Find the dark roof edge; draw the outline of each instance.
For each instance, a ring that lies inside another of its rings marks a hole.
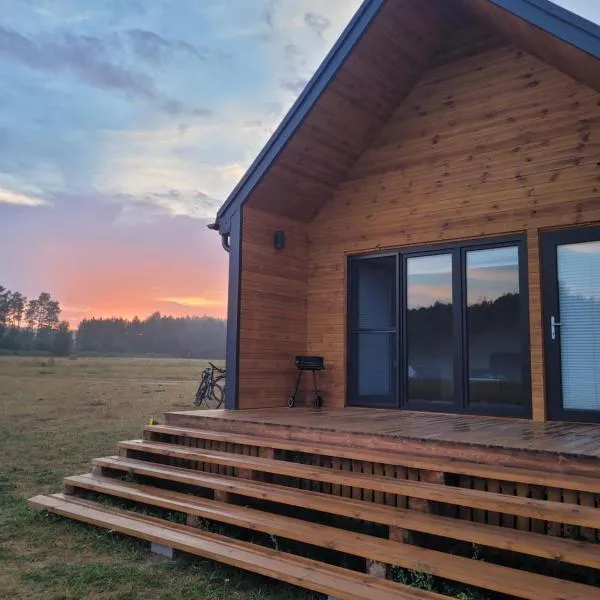
[[[303,121],[329,83],[383,6],[386,0],[365,0],[316,72],[255,160],[235,187],[217,213],[216,224],[222,229],[221,224],[226,227],[231,215],[240,208]],[[547,0],[489,0],[495,5],[591,55],[600,60],[600,26],[589,21]]]
[[[308,114],[355,45],[360,39],[383,5],[386,0],[365,0],[308,83],[258,156],[235,187],[217,213],[217,223],[219,224],[241,206]]]
[[[489,0],[494,4],[520,18],[543,30],[557,38],[574,46],[600,60],[600,26],[548,0]]]

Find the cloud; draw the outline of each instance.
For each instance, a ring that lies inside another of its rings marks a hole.
[[[319,37],[323,37],[324,32],[331,26],[331,21],[326,16],[315,13],[310,12],[305,14],[304,19],[305,24],[316,33]]]
[[[177,304],[181,306],[198,308],[201,307],[212,307],[223,306],[223,300],[213,300],[203,297],[188,297],[170,296],[168,297],[164,297],[156,298],[157,301]]]
[[[274,0],[271,0],[264,10],[263,15],[264,21],[271,30],[275,28],[274,18],[275,14],[275,4]]]
[[[212,109],[206,108],[196,108],[191,111],[191,115],[192,114],[196,116],[207,117],[213,116],[214,112]]]
[[[181,101],[173,99],[167,99],[161,104],[161,108],[170,115],[175,116],[181,115],[184,110],[184,105]]]
[[[145,206],[148,210],[143,211],[146,217],[154,215],[158,217],[162,215],[177,216],[186,216],[201,219],[210,218],[216,211],[222,202],[202,192],[190,190],[184,191],[172,190],[163,193],[158,192],[145,194],[141,196],[128,196],[129,202],[121,205],[124,212],[130,209],[134,211],[136,219],[140,219],[139,208]]]
[[[308,81],[307,79],[299,77],[300,78],[289,79],[285,79],[280,82],[280,87],[285,90],[290,92],[296,96],[299,95],[306,85]]]
[[[85,208],[94,207],[97,215],[100,207],[106,207],[103,218],[111,214],[112,224],[118,226],[129,226],[133,224],[159,222],[166,217],[186,217],[194,219],[210,220],[222,202],[200,191],[192,189],[179,190],[173,189],[163,192],[145,192],[141,191],[137,194],[120,192],[115,190],[101,189],[91,191],[84,191],[78,192],[71,190],[54,191],[45,198],[40,200],[41,204],[51,204],[65,208],[77,206],[77,210],[82,214]],[[0,191],[0,204],[2,201],[2,196]]]
[[[0,188],[0,204],[8,204],[21,206],[34,207],[41,206],[49,203],[45,200],[36,196],[19,193],[4,188]]]
[[[303,54],[296,44],[290,42],[285,45],[284,49],[285,55],[288,60],[297,60],[295,59]]]
[[[142,73],[137,73],[110,62],[105,56],[106,49],[101,39],[93,36],[79,36],[65,34],[56,40],[49,40],[37,43],[18,33],[0,26],[0,58],[19,61],[34,69],[55,71],[67,68],[88,83],[100,87],[120,89],[143,97],[153,97],[157,94],[151,77]]]
[[[102,37],[67,33],[53,36],[43,36],[35,40],[27,37],[15,31],[0,26],[0,60],[17,61],[35,70],[55,72],[68,71],[90,86],[107,90],[118,90],[130,95],[155,102],[158,107],[172,115],[179,115],[185,110],[183,103],[158,91],[153,76],[141,69],[126,64],[128,46],[133,47],[133,53],[151,63],[158,63],[162,60],[165,49],[182,48],[200,58],[201,54],[188,43],[177,41],[170,41],[150,32],[139,30],[132,30],[119,34],[108,34]]]
[[[200,50],[190,43],[180,40],[175,40],[167,39],[154,32],[141,29],[131,29],[122,34],[130,40],[133,52],[140,58],[156,65],[161,64],[171,52],[180,51],[187,53],[195,57],[201,61],[206,61],[208,53],[206,49]]]

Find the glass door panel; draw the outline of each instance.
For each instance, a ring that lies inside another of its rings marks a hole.
[[[560,343],[562,390],[562,405],[565,410],[587,410],[600,411],[600,241],[560,245],[557,248],[557,263],[559,306],[559,325],[554,325],[555,330],[560,326]]]
[[[360,333],[356,335],[357,355],[358,397],[371,399],[370,404],[376,405],[389,404],[396,404],[393,396],[395,388],[394,382],[395,348],[395,335],[391,333]]]
[[[407,257],[405,270],[406,284],[406,310],[405,321],[406,339],[405,343],[407,403],[421,403],[446,405],[455,403],[454,384],[453,296],[453,257],[451,253]]]
[[[397,256],[381,256],[352,260],[351,265],[349,374],[349,389],[348,400],[350,404],[360,406],[387,407],[397,406],[398,401],[397,386],[397,272]]]
[[[466,296],[467,302],[466,317],[468,381],[467,397],[470,405],[520,406],[524,403],[523,366],[528,358],[523,356],[522,333],[523,329],[520,290],[519,246],[506,246],[479,250],[466,251]]]

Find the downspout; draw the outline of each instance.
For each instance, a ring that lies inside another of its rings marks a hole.
[[[228,220],[224,221],[218,218],[214,223],[207,225],[209,229],[216,231],[220,234],[223,248],[228,252],[228,272],[226,353],[227,367],[227,375],[225,389],[225,409],[234,410],[239,407],[238,388],[239,370],[240,304],[242,245],[242,211],[237,209]]]
[[[220,233],[222,246],[225,250],[225,251],[229,253],[231,248],[230,245],[230,233]],[[214,223],[206,226],[211,230],[219,231],[219,227],[218,223]]]

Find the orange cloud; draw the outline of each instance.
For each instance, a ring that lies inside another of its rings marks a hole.
[[[210,299],[203,297],[181,297],[173,296],[175,297],[156,298],[160,302],[165,302],[172,303],[187,307],[201,308],[208,307],[215,307],[223,305],[221,300]]]

